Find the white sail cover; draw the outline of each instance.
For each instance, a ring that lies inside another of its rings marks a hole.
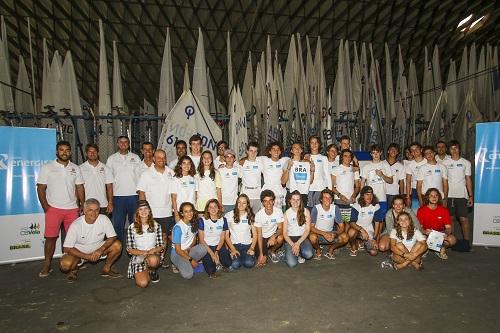
[[[160,79],[159,93],[158,104],[158,117],[164,117],[168,114],[175,104],[175,98],[174,81],[173,74],[172,59],[169,28],[167,28],[166,37],[161,68]],[[160,133],[164,122],[158,121],[158,133]],[[189,76],[188,79],[189,82]]]
[[[230,37],[230,33],[228,30],[227,35],[227,70],[228,90],[228,96],[230,96],[233,88],[233,72],[232,63],[231,50]]]
[[[199,27],[198,36],[198,40],[196,52],[196,56],[194,65],[192,85],[192,89],[193,93],[198,97],[200,102],[203,106],[205,110],[210,113],[216,110],[210,110],[209,91],[207,73],[207,66],[205,56],[203,36],[201,29]]]
[[[109,83],[105,40],[102,20],[99,20],[100,37],[99,80],[98,111],[98,115],[103,116],[112,115],[110,90]],[[114,153],[116,137],[115,136],[112,119],[100,119],[99,121],[97,138],[98,138],[99,153],[101,160],[105,161],[107,157]]]
[[[189,68],[187,63],[185,64],[184,73],[183,90],[183,91],[187,91],[191,89],[191,86],[189,76]]]
[[[246,148],[248,143],[248,139],[246,119],[246,112],[244,108],[244,104],[239,87],[236,87],[236,89],[233,89],[230,98],[229,110],[228,110],[230,118],[229,125],[229,147],[235,151],[237,160],[245,156]]]
[[[118,52],[115,40],[113,42],[113,70],[112,93],[112,111],[113,115],[125,115],[128,113],[124,102],[122,80]],[[113,125],[115,136],[126,135],[126,130],[123,126],[123,121],[113,120]]]
[[[10,72],[10,68],[8,46],[8,42],[7,38],[6,27],[3,16],[1,16],[1,23],[0,58],[0,80],[7,84],[0,84],[0,110],[9,111],[11,112],[14,111],[14,101],[10,85],[12,84]]]
[[[17,79],[16,84],[17,89],[15,93],[15,104],[16,112],[20,114],[20,113],[33,115],[34,111],[33,101],[32,99],[30,82],[24,60],[20,54],[19,59],[19,67]],[[23,121],[23,126],[33,126],[33,119]]]
[[[161,139],[158,143],[158,147],[164,149],[167,153],[167,162],[176,158],[175,147],[174,145],[176,141],[181,139],[187,142],[192,135],[198,133],[202,138],[202,150],[210,150],[214,155],[216,152],[216,143],[222,139],[222,132],[220,128],[194,94],[189,90],[183,92],[179,99],[167,116],[163,127]]]

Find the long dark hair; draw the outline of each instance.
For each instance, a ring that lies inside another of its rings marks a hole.
[[[215,180],[215,170],[213,162],[213,156],[211,152],[212,151],[206,150],[201,155],[200,163],[199,164],[197,170],[200,177],[200,178],[204,178],[205,176],[205,171],[203,163],[203,157],[205,154],[209,154],[212,160],[210,166],[210,172],[209,177],[213,180]]]
[[[297,212],[297,217],[298,225],[301,226],[305,224],[306,223],[305,210],[305,209],[301,194],[298,190],[295,190],[290,194],[289,203],[288,203],[291,207],[290,201],[293,196],[298,196],[300,200],[300,204],[298,209]]]
[[[179,159],[177,164],[174,169],[174,171],[175,177],[180,178],[182,178],[183,177],[182,172],[182,164],[184,160],[189,160],[190,164],[191,162],[191,167],[189,171],[189,175],[193,177],[196,173],[195,165],[194,164],[192,160],[189,156],[185,155],[180,158]]]
[[[250,205],[250,200],[248,196],[243,193],[238,196],[238,197],[236,201],[235,207],[233,211],[234,223],[239,223],[240,221],[240,213],[241,213],[238,208],[238,201],[240,198],[244,198],[246,200],[247,206],[245,213],[246,213],[249,226],[250,225],[252,225],[254,221],[255,217],[255,215],[251,206]]]
[[[406,240],[410,240],[413,238],[415,229],[414,227],[413,220],[410,215],[406,212],[402,212],[398,215],[397,219],[399,222],[400,217],[404,215],[408,218],[410,222],[408,227]],[[399,223],[395,223],[396,234],[397,234],[398,239],[403,240],[402,229]]]
[[[179,211],[179,215],[183,220],[183,211],[184,207],[189,206],[190,206],[193,212],[193,216],[191,220],[189,222],[191,227],[191,231],[194,233],[197,231],[198,227],[198,222],[197,213],[194,205],[190,202],[183,202],[180,206]]]

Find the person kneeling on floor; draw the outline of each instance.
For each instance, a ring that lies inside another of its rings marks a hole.
[[[69,281],[76,281],[79,267],[87,261],[95,262],[105,258],[105,263],[101,273],[102,276],[114,278],[121,277],[121,274],[114,270],[112,266],[121,253],[122,247],[121,243],[117,240],[117,236],[110,220],[106,215],[99,214],[100,205],[98,200],[92,198],[85,200],[84,207],[84,215],[75,220],[70,227],[66,236],[63,246],[64,250],[64,254],[60,261],[60,268],[62,272],[67,273],[67,277]]]

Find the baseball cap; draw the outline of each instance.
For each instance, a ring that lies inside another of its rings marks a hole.
[[[236,155],[234,151],[230,149],[226,149],[224,153],[224,156],[230,155],[234,155],[232,156],[236,157]]]

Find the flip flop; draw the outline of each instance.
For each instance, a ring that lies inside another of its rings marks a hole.
[[[123,276],[118,272],[111,268],[109,271],[102,271],[101,274],[102,277],[119,278]]]
[[[53,269],[50,269],[47,273],[43,273],[41,270],[38,274],[38,276],[41,278],[45,278],[47,277],[52,273]]]

